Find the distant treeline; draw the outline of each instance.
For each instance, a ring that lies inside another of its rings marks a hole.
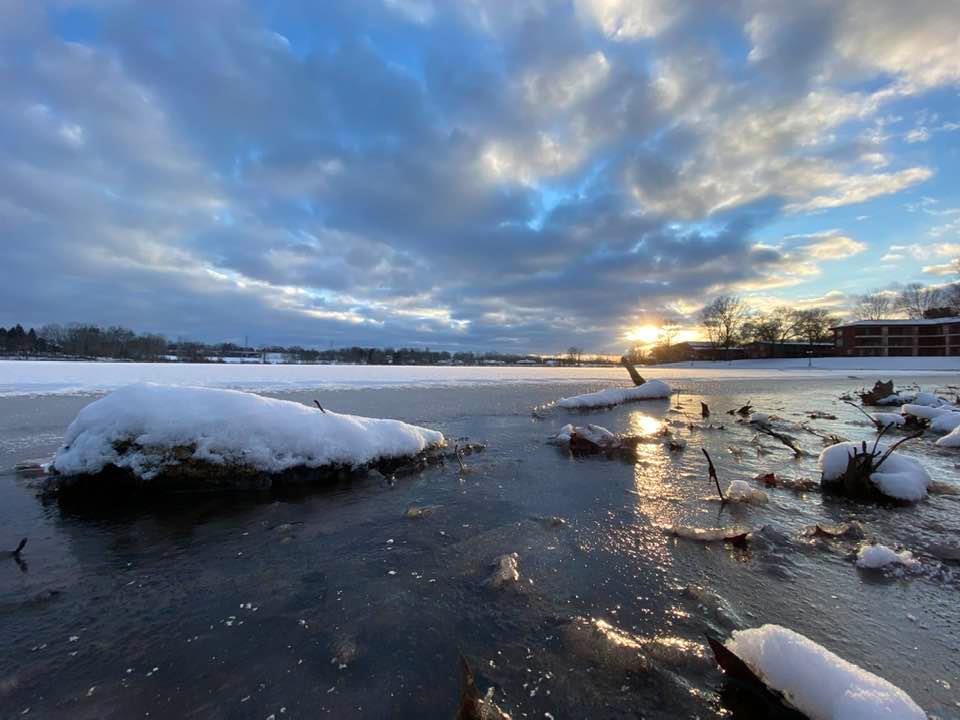
[[[139,334],[127,328],[116,326],[103,328],[95,325],[74,323],[69,325],[52,324],[26,330],[19,324],[9,328],[0,327],[0,355],[21,357],[53,357],[142,361],[199,362],[267,362],[419,365],[451,364],[474,365],[488,363],[544,362],[542,357],[518,354],[433,351],[428,348],[386,348],[354,347],[320,350],[291,346],[244,347],[233,343],[211,344],[184,340],[172,341],[159,334]],[[573,362],[565,357],[555,362]]]

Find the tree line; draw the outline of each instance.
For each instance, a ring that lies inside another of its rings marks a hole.
[[[960,283],[953,283],[943,286],[934,286],[912,283],[897,291],[874,290],[865,294],[857,296],[852,310],[855,318],[859,320],[880,320],[895,317],[903,317],[909,319],[931,319],[960,315]]]
[[[740,297],[733,295],[724,295],[717,298],[701,310],[700,319],[709,342],[717,349],[727,350],[745,343],[755,342],[769,344],[771,354],[775,353],[775,346],[790,342],[804,342],[812,347],[818,343],[827,342],[832,339],[831,328],[837,324],[837,318],[826,308],[797,309],[786,306],[779,306],[764,312],[751,312]]]

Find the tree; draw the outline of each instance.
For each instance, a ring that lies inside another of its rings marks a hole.
[[[916,283],[906,285],[897,297],[895,304],[896,308],[907,315],[911,319],[924,319],[930,310],[941,306],[941,291],[937,288]]]
[[[715,349],[720,348],[728,350],[739,340],[746,318],[746,308],[739,297],[731,295],[721,295],[702,309],[700,315],[702,323],[706,331],[708,338]]]
[[[943,300],[943,304],[950,309],[952,316],[960,315],[960,282],[946,285],[942,290]]]
[[[829,341],[831,337],[831,330],[835,323],[835,319],[828,310],[821,308],[810,308],[812,309],[798,310],[795,314],[797,319],[796,326],[797,334],[812,347],[816,343]]]
[[[657,344],[669,348],[680,330],[679,325],[673,322],[666,322],[660,327],[657,338]]]
[[[857,297],[853,310],[854,317],[858,320],[881,320],[889,318],[894,310],[894,301],[890,293],[874,290]]]
[[[583,349],[575,346],[570,346],[567,351],[567,357],[571,364],[576,364],[578,367],[581,363],[581,359],[583,354]]]

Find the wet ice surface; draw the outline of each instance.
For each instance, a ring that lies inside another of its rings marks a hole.
[[[817,410],[839,418],[809,420],[811,427],[857,440],[875,437],[862,415],[836,399],[874,378],[856,380],[681,382],[680,412],[674,398],[585,413],[545,406],[561,396],[600,389],[601,384],[313,392],[282,396],[351,413],[392,417],[489,444],[487,452],[466,458],[467,473],[454,464],[390,482],[376,475],[297,496],[191,498],[152,508],[92,512],[42,505],[11,469],[15,462],[51,455],[69,421],[90,397],[0,398],[0,542],[4,549],[27,535],[26,569],[0,558],[0,708],[3,716],[66,717],[347,717],[453,717],[458,697],[457,653],[462,651],[474,666],[481,691],[493,684],[497,702],[516,717],[756,716],[727,699],[704,642],[705,631],[724,636],[733,628],[773,622],[791,628],[906,690],[929,714],[960,716],[960,613],[956,610],[960,565],[936,560],[928,550],[960,543],[960,495],[936,494],[913,507],[879,507],[766,486],[767,504],[719,503],[698,447],[710,450],[723,485],[772,471],[785,478],[814,477],[821,440],[790,425]],[[636,463],[597,457],[574,459],[546,441],[567,423],[596,423],[620,433],[654,433],[665,421],[689,446],[673,453],[662,442],[640,443]],[[804,538],[805,526],[860,521],[869,539],[912,552],[921,564],[911,569],[867,571],[854,566],[860,539]],[[799,460],[770,437],[758,455],[753,430],[725,413],[749,400],[811,453]],[[960,488],[957,451],[935,447],[932,435],[902,448],[922,460],[935,480]],[[734,525],[755,529],[748,548],[676,537],[670,526],[714,528]],[[519,579],[495,589],[487,585],[497,558],[516,551]],[[700,399],[708,403],[721,430],[690,430],[687,421],[699,423]],[[928,390],[956,378],[916,378]]]

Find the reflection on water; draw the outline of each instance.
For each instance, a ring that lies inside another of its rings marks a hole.
[[[28,573],[0,559],[0,705],[5,715],[41,717],[318,717],[451,717],[457,708],[459,652],[470,658],[482,690],[494,685],[498,702],[516,717],[719,717],[731,714],[715,691],[721,682],[703,643],[705,631],[722,637],[737,627],[775,621],[793,628],[903,687],[931,714],[955,715],[959,650],[956,631],[957,567],[926,552],[955,543],[960,531],[960,497],[942,493],[911,509],[864,506],[773,486],[766,506],[720,505],[699,448],[710,450],[723,485],[771,471],[790,477],[815,476],[819,437],[793,429],[811,455],[798,460],[779,446],[757,456],[750,429],[724,414],[746,401],[789,422],[807,421],[810,409],[828,410],[840,419],[813,421],[817,429],[859,439],[871,433],[836,396],[868,380],[809,383],[687,383],[678,410],[658,400],[582,415],[553,410],[540,421],[529,410],[573,392],[569,386],[323,392],[325,408],[399,418],[488,443],[488,451],[471,457],[469,475],[444,466],[390,484],[376,475],[297,495],[177,500],[150,508],[69,510],[41,504],[12,473],[0,474],[0,551],[27,535]],[[48,455],[84,399],[1,399],[0,408],[0,472],[21,460]],[[869,538],[913,550],[922,568],[908,579],[867,578],[852,567],[856,539],[804,537],[806,526],[860,521]],[[651,439],[637,445],[636,462],[564,456],[544,440],[570,421]],[[665,533],[672,526],[694,529],[742,527],[754,531],[749,549]],[[941,482],[957,486],[955,457],[925,441],[914,449]],[[497,591],[485,586],[495,557],[517,552],[519,581]],[[658,437],[665,427],[688,443],[685,451],[671,452]],[[699,400],[708,401],[720,430],[699,423]],[[924,673],[915,670],[917,648],[924,653]]]

